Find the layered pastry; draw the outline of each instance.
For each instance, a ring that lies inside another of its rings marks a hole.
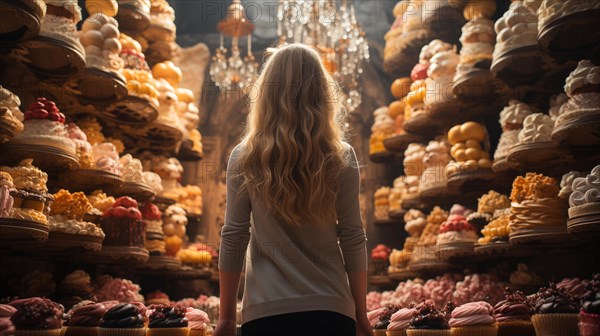
[[[471,244],[471,245],[477,241],[478,237],[476,229],[473,225],[469,224],[466,218],[470,213],[471,211],[456,203],[451,209],[448,218],[441,224],[437,238],[437,243],[438,247],[453,246],[464,244]]]
[[[504,298],[503,292],[504,288],[503,284],[496,278],[487,274],[473,274],[465,276],[463,280],[457,282],[453,296],[455,303],[461,305],[469,302],[480,301],[484,301],[494,305]]]
[[[408,329],[410,325],[410,321],[413,317],[417,310],[413,308],[403,308],[398,310],[398,311],[391,315],[389,324],[386,332],[386,336],[406,336],[406,329]]]
[[[175,39],[176,27],[174,23],[175,17],[175,13],[173,9],[166,0],[151,0],[150,16],[152,25],[159,28],[161,30],[166,30],[166,32],[162,33],[153,29],[149,29],[144,32],[144,37],[150,41],[165,40],[173,41]]]
[[[395,121],[388,114],[389,108],[384,106],[379,108],[375,110],[373,114],[374,118],[374,122],[371,128],[371,134],[369,142],[369,153],[372,154],[384,152],[386,151],[382,141],[393,135],[395,130]]]
[[[0,218],[10,217],[12,208],[14,203],[14,198],[10,194],[14,187],[13,179],[9,173],[0,170]]]
[[[103,246],[139,247],[143,249],[146,235],[146,225],[142,220],[142,216],[138,208],[137,201],[129,197],[125,196],[117,199],[113,205],[104,212],[101,222],[101,227],[105,234]]]
[[[467,335],[490,336],[497,336],[497,328],[495,324],[494,309],[492,305],[484,301],[475,301],[456,307],[451,313],[451,317],[449,321],[449,326],[451,327],[452,335]]]
[[[600,1],[595,0],[591,1],[582,1],[572,0],[568,1],[554,0],[546,0],[541,3],[537,11],[539,21],[538,26],[539,30],[542,30],[542,28],[553,21],[565,16],[572,14],[600,8]]]
[[[186,312],[184,308],[167,306],[160,306],[153,310],[149,317],[149,322],[147,336],[188,336],[189,332],[188,325],[188,320],[185,314]]]
[[[533,113],[531,109],[527,104],[514,100],[510,100],[508,105],[500,112],[500,117],[499,121],[502,128],[502,133],[498,145],[494,154],[494,160],[497,161],[506,158],[512,147],[519,142],[519,133],[523,126],[525,118]]]
[[[501,194],[491,189],[489,192],[481,196],[478,200],[478,206],[477,211],[467,216],[468,222],[480,230],[492,220],[500,216],[503,212],[503,210],[510,207],[510,201],[507,196]]]
[[[142,52],[142,47],[139,42],[124,33],[120,33],[120,41],[122,48],[121,52],[119,56],[124,60],[124,68],[122,72],[127,81],[127,87],[129,94],[146,99],[156,106],[160,105],[158,99],[159,93],[156,87],[155,82],[145,58],[145,56]]]
[[[180,207],[175,205],[171,205],[164,211],[163,222],[163,231],[166,236],[165,243],[166,241],[166,247],[165,245],[167,255],[175,257],[181,248],[186,231],[186,228],[188,221],[185,210]]]
[[[81,10],[77,0],[45,0],[47,9],[41,25],[40,35],[60,40],[65,42],[71,47],[79,50],[81,55],[85,55],[85,51],[80,42],[79,35],[76,25],[82,19]]]
[[[10,195],[13,200],[12,208],[9,215],[13,218],[32,221],[44,224],[48,223],[47,217],[48,211],[48,206],[52,200],[52,195],[48,194],[48,190],[46,184],[48,180],[48,175],[44,172],[32,165],[33,159],[24,159],[17,167],[12,167],[0,166],[0,171],[4,172],[10,175],[12,179],[14,188],[10,190]]]
[[[496,40],[494,28],[494,22],[484,17],[477,17],[467,22],[462,28],[462,33],[460,39],[462,46],[460,50],[460,60],[456,68],[455,80],[479,68],[477,64],[483,61],[491,61]]]
[[[600,334],[600,274],[595,274],[592,280],[587,286],[587,293],[582,297],[580,314],[579,331],[581,336],[591,336]]]
[[[527,173],[525,177],[519,176],[514,180],[511,195],[511,211],[509,227],[511,240],[516,236],[524,236],[532,237],[543,240],[560,240],[564,238],[562,233],[566,234],[567,206],[566,202],[558,197],[559,188],[556,179],[539,174],[531,173]]]
[[[64,277],[58,288],[58,293],[59,297],[58,301],[62,303],[65,307],[69,308],[78,303],[84,300],[91,300],[95,299],[91,282],[91,278],[89,274],[82,270],[75,270]],[[97,319],[101,318],[101,316]]]
[[[424,301],[415,307],[416,311],[409,323],[409,328],[406,330],[407,336],[425,336],[430,335],[449,336],[451,335],[450,326],[449,326],[444,313],[437,309],[432,301]]]
[[[164,234],[162,226],[163,225],[162,218],[162,213],[157,206],[149,202],[141,208],[142,218],[146,226],[146,234],[145,247],[150,253],[150,255],[163,255],[166,253],[165,246]]]
[[[38,335],[57,336],[61,335],[63,310],[60,305],[46,298],[34,297],[12,301],[8,304],[16,308],[16,312],[10,318],[15,328],[15,335]]]
[[[23,130],[23,124],[22,122],[24,118],[23,114],[20,110],[19,107],[21,103],[19,97],[0,85],[0,144],[9,141],[15,135],[19,133]]]
[[[94,208],[82,192],[71,193],[66,190],[62,189],[54,195],[54,200],[51,204],[49,222],[51,232],[62,233],[72,235],[76,235],[96,237],[104,239],[105,235],[102,229],[93,223],[84,220],[84,216]]]
[[[570,207],[568,211],[569,214],[569,218],[574,218],[583,214],[595,214],[597,218],[600,207],[600,164],[592,169],[592,171],[586,177],[578,177],[573,180],[571,188],[573,191],[569,197],[569,203]],[[596,225],[597,221],[589,219],[590,225]]]
[[[517,291],[513,291],[507,288],[505,292],[505,299],[497,303],[494,307],[494,318],[495,318],[498,331],[498,336],[510,336],[514,335],[531,336],[535,336],[535,330],[531,321],[531,317],[533,312],[532,302],[521,292]]]
[[[374,214],[376,220],[385,220],[389,219],[389,214],[390,206],[389,201],[390,191],[391,191],[389,187],[379,187],[374,194],[374,205],[375,209]]]
[[[410,87],[410,90],[406,97],[405,121],[424,112],[426,97],[429,94],[427,80],[432,59],[434,55],[441,54],[436,59],[436,65],[433,74],[436,76],[445,74],[444,69],[450,69],[450,63],[454,61],[453,55],[444,53],[451,51],[453,47],[449,44],[438,39],[429,42],[431,43],[422,47],[419,57],[419,62],[413,68],[411,72],[411,78],[413,82]],[[431,97],[429,103],[433,102]]]
[[[426,148],[426,153],[423,159],[423,163],[426,169],[422,173],[419,185],[419,194],[434,189],[446,189],[447,179],[446,168],[451,159],[450,154],[450,149],[448,145],[445,141],[433,141],[430,141]]]
[[[426,38],[429,34],[427,30],[423,28],[421,0],[413,1],[404,0],[397,3],[393,10],[393,14],[396,18],[393,24],[384,37],[385,41],[384,54],[384,59],[388,60],[393,58],[406,48],[410,46],[409,41],[415,39],[421,39]]]
[[[76,155],[76,150],[75,143],[69,138],[69,134],[65,125],[65,116],[60,112],[55,103],[45,98],[38,98],[30,104],[28,109],[24,115],[24,130],[11,141],[11,143],[18,144],[36,146],[49,146],[55,148],[72,155]]]
[[[404,153],[404,157],[403,164],[405,176],[405,189],[403,195],[403,199],[409,200],[418,197],[419,183],[421,176],[425,168],[424,159],[426,153],[425,148],[422,144],[414,143],[410,143]]]
[[[451,128],[448,133],[448,140],[452,146],[450,152],[454,160],[448,163],[446,171],[449,177],[458,173],[470,170],[490,168],[492,164],[490,159],[488,150],[486,150],[484,142],[487,137],[487,131],[484,125],[476,122],[469,121],[461,125],[457,125]]]
[[[541,113],[534,113],[526,117],[523,122],[523,128],[519,132],[518,138],[519,144],[542,143],[551,141],[551,134],[554,127],[554,121],[549,117],[551,116]]]
[[[65,323],[66,328],[64,336],[75,336],[98,335],[98,328],[104,315],[108,308],[102,303],[97,303],[91,302],[89,303],[78,307],[72,310],[69,318]]]
[[[159,290],[149,293],[145,296],[145,303],[147,306],[154,305],[169,305],[171,301],[170,300],[168,295],[164,293]]]
[[[560,336],[577,335],[579,331],[578,326],[580,304],[563,289],[558,289],[552,284],[547,288],[542,288],[537,295],[534,309],[535,313],[532,317],[532,321],[534,325],[537,335],[555,335]]]
[[[438,51],[430,60],[430,64],[427,70],[428,77],[426,80],[426,93],[424,103],[426,107],[445,102],[451,101],[455,99],[453,92],[453,84],[456,68],[460,60],[460,58],[455,49]]]
[[[566,93],[569,98],[567,102],[560,107],[560,114],[556,119],[556,124],[559,125],[571,118],[582,116],[596,116],[600,115],[600,66],[597,66],[588,60],[581,60],[578,64],[577,68],[570,73],[566,80],[564,88]]]
[[[146,332],[144,326],[144,318],[137,306],[129,303],[124,303],[115,306],[106,311],[101,321],[98,336],[145,336]]]
[[[435,251],[435,247],[437,242],[437,238],[441,224],[446,221],[448,217],[448,213],[439,207],[437,205],[430,213],[427,218],[427,224],[424,229],[415,248],[415,250],[412,256],[411,262],[416,262],[424,260],[436,260],[437,258]]]
[[[114,145],[117,153],[122,153],[125,149],[124,145],[121,140],[109,137],[105,137],[102,131],[102,127],[95,118],[91,117],[87,117],[78,121],[77,126],[86,134],[86,139],[90,145],[96,145],[108,142]]]
[[[210,320],[207,313],[199,309],[191,308],[187,308],[185,315],[188,320],[188,326],[190,330],[189,336],[206,336],[207,331],[210,327]]]
[[[106,15],[112,17],[116,16],[118,12],[118,4],[116,0],[85,0],[85,7],[90,16],[93,16],[101,14]]]
[[[119,57],[122,47],[119,39],[120,33],[117,21],[113,18],[102,13],[98,13],[89,17],[84,21],[80,35],[80,40],[86,51],[86,63],[88,67],[96,68],[105,71],[109,71],[118,76],[124,67],[124,61]]]
[[[102,275],[97,278],[94,293],[99,301],[113,301],[130,303],[143,302],[144,298],[140,293],[140,286],[127,279],[114,278],[108,275]]]
[[[509,9],[505,12],[503,16],[496,21],[494,28],[497,35],[493,58],[497,59],[505,53],[515,49],[537,45],[537,36],[538,32],[537,28],[538,20],[537,16],[531,12],[523,5],[523,1],[516,0],[511,2]]]

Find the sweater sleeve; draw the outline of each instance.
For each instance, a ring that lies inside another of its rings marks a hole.
[[[251,204],[247,191],[240,191],[241,179],[237,174],[239,173],[237,168],[238,146],[232,152],[228,164],[226,178],[227,189],[226,194],[226,210],[224,224],[221,233],[221,239],[219,255],[219,269],[223,271],[236,272],[241,272],[244,264],[246,252],[250,237],[250,226]]]
[[[337,201],[337,218],[338,220],[337,229],[340,246],[344,259],[346,271],[352,272],[367,271],[366,237],[361,217],[359,201],[359,187],[360,179],[357,159],[353,148],[349,146],[349,164],[342,172],[338,182]]]

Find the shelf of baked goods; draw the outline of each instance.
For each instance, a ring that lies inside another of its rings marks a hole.
[[[405,76],[410,73],[411,67],[419,58],[419,48],[435,39],[450,40],[456,40],[460,35],[460,27],[465,23],[462,13],[464,4],[456,2],[408,1],[401,1],[394,7],[393,14],[396,19],[389,32],[385,35],[384,62],[384,71],[399,76]]]

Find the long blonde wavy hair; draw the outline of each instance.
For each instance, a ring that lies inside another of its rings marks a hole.
[[[261,74],[249,96],[250,108],[246,130],[242,141],[243,149],[238,160],[238,171],[243,179],[241,188],[255,194],[267,208],[272,215],[286,223],[298,225],[336,221],[336,178],[347,163],[344,145],[343,117],[336,94],[336,86],[324,67],[318,53],[309,47],[298,44],[292,44],[273,51],[264,65]]]

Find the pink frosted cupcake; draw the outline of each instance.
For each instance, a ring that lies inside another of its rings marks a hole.
[[[210,322],[210,320],[207,313],[201,310],[192,308],[188,308],[185,314],[188,320],[188,326],[190,330],[189,336],[206,336],[207,332]]]
[[[417,309],[411,308],[403,308],[391,315],[390,322],[387,328],[386,336],[406,336],[406,330],[410,325],[410,321]]]
[[[493,315],[494,309],[489,303],[482,301],[478,301],[476,302],[466,303],[453,310],[449,322],[452,336],[496,336],[497,329]]]
[[[65,324],[67,327],[64,336],[97,336],[99,328],[103,315],[106,313],[107,309],[102,303],[91,303],[89,304],[77,307],[73,310],[69,319]]]
[[[535,330],[531,321],[531,316],[533,312],[532,302],[521,292],[517,291],[513,292],[507,288],[505,295],[505,299],[497,303],[494,308],[494,316],[498,330],[497,336],[512,336],[516,335],[523,336],[536,336]]]

